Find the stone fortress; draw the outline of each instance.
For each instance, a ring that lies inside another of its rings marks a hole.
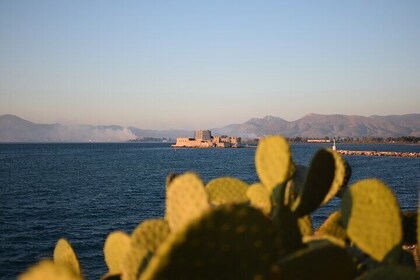
[[[178,148],[239,148],[241,145],[241,137],[232,137],[224,135],[220,136],[212,136],[210,130],[196,130],[195,133],[194,138],[186,138],[180,137],[176,139],[176,144],[171,147]]]

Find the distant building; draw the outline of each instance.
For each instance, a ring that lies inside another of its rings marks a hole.
[[[211,137],[211,131],[207,130],[199,130],[195,132],[195,138],[189,138],[181,137],[176,139],[176,144],[171,146],[174,147],[201,148],[236,148],[240,147],[241,143],[241,137],[230,137],[225,135],[221,136],[217,136]]]
[[[328,139],[308,139],[307,142],[310,143],[329,143],[332,141]]]
[[[195,139],[198,140],[208,141],[211,140],[211,131],[209,130],[199,130],[195,131]]]

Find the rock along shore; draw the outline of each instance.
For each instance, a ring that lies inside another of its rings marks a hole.
[[[378,156],[399,157],[420,157],[420,153],[412,152],[401,152],[381,151],[363,151],[343,150],[337,150],[338,153],[342,155],[357,156]]]

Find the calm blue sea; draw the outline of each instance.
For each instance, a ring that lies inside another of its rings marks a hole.
[[[0,144],[0,279],[12,279],[29,266],[41,259],[51,257],[55,243],[61,237],[68,239],[76,250],[87,279],[98,279],[107,270],[103,260],[102,248],[107,235],[114,230],[123,230],[130,233],[143,219],[163,216],[166,175],[171,172],[180,173],[191,170],[198,172],[205,181],[222,176],[234,176],[250,183],[257,181],[254,164],[255,149],[171,149],[168,144],[150,144],[130,143],[96,144]],[[398,198],[402,209],[413,210],[417,208],[418,190],[420,183],[420,158],[362,157],[347,157],[353,171],[352,181],[370,177],[380,178],[392,187]],[[316,150],[327,145],[319,144],[297,144],[292,146],[295,161],[300,164],[308,164]],[[420,152],[420,146],[400,145],[339,145],[343,149],[413,151]],[[316,212],[313,218],[318,225],[327,215],[339,206],[339,200],[333,200],[331,204]]]

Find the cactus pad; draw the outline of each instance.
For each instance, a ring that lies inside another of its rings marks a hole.
[[[319,228],[316,233],[318,236],[322,236],[327,235],[344,241],[347,237],[346,232],[342,225],[341,224],[341,213],[340,211],[336,211],[331,214]]]
[[[56,279],[65,280],[82,280],[81,275],[75,275],[73,270],[66,265],[60,264],[61,263],[56,263],[50,260],[44,260],[29,268],[26,272],[22,274],[17,278],[20,280],[58,280]]]
[[[150,253],[145,249],[139,246],[131,246],[126,254],[123,259],[121,267],[122,268],[121,279],[124,280],[137,280],[142,271],[143,267],[147,261]]]
[[[325,204],[335,196],[340,190],[348,181],[351,173],[349,165],[344,160],[341,155],[336,152],[331,150],[326,150],[329,152],[333,155],[335,161],[335,165],[334,178],[331,186],[330,189],[324,199],[322,203],[323,204]]]
[[[346,230],[347,235],[358,247],[377,261],[394,262],[398,260],[401,250],[402,236],[403,238],[400,210],[396,199],[391,190],[383,183],[376,179],[366,179],[358,182],[351,186],[343,196],[342,207],[342,222]]]
[[[114,274],[108,273],[104,275],[101,278],[101,280],[121,280],[121,274]]]
[[[316,245],[300,250],[288,255],[283,259],[280,262],[278,266],[273,268],[274,279],[321,279],[325,280],[329,279],[333,280],[340,279],[354,279],[355,273],[355,267],[349,254],[342,248],[332,245],[327,242],[318,242]]]
[[[104,253],[105,261],[111,274],[116,274],[121,273],[122,269],[122,263],[123,259],[128,252],[130,248],[130,237],[125,233],[121,231],[116,231],[109,234],[105,242],[104,249]]]
[[[277,225],[279,234],[284,243],[283,246],[286,253],[290,253],[303,247],[302,240],[302,236],[301,231],[298,224],[298,218],[295,213],[291,211],[289,205],[286,205],[287,199],[285,199],[290,193],[288,184],[283,184],[276,187],[273,191],[273,195],[276,201],[277,202],[273,208],[272,213],[272,218],[275,224]]]
[[[398,280],[402,279],[407,280],[420,280],[420,273],[413,270],[408,267],[399,265],[394,266],[383,266],[368,272],[357,279],[360,280],[375,280],[379,279],[384,280]]]
[[[228,177],[222,177],[220,178],[214,179],[209,182],[206,187],[206,190],[210,199],[211,203],[217,206],[222,204],[229,203],[243,203],[249,200],[246,194],[248,188],[248,184],[236,178]]]
[[[60,239],[57,243],[54,250],[54,256],[53,254],[54,263],[63,265],[68,267],[76,275],[81,275],[81,271],[78,259],[75,252],[69,242],[65,239]]]
[[[272,206],[271,197],[270,193],[269,192],[262,184],[258,183],[251,185],[247,190],[246,194],[249,199],[252,206],[256,208],[261,210],[264,214],[268,215],[271,211]]]
[[[131,236],[131,241],[133,246],[138,246],[143,248],[151,252],[155,252],[162,242],[166,239],[169,234],[169,226],[167,222],[161,219],[151,219],[145,221],[138,226],[133,232]]]
[[[294,203],[292,209],[299,217],[309,214],[320,206],[329,192],[334,179],[335,165],[334,155],[326,150],[319,150],[313,158],[310,165],[302,192],[297,198]]]
[[[181,229],[193,220],[201,216],[202,214],[210,209],[209,200],[202,181],[195,173],[185,173],[174,178],[167,189],[166,214],[166,218],[170,227],[171,231],[176,231]]]
[[[306,176],[309,168],[306,166],[300,165],[295,166],[295,171],[291,180],[288,181],[288,185],[290,185],[291,191],[290,197],[288,205],[292,205],[292,203],[295,199],[295,197],[303,192],[304,185]]]
[[[313,230],[311,217],[308,215],[302,217],[297,220],[299,228],[301,232],[302,236],[306,236],[313,235]]]
[[[185,230],[171,236],[159,249],[149,264],[141,279],[167,279],[175,277],[181,279],[253,279],[267,277],[273,263],[282,252],[281,240],[277,236],[275,226],[260,211],[248,206],[238,204],[236,205],[223,205],[208,213],[189,225]]]
[[[258,176],[263,184],[270,192],[278,185],[285,182],[290,176],[291,170],[293,165],[292,162],[290,148],[285,138],[278,136],[269,136],[262,139],[257,148],[255,157],[256,169]]]

